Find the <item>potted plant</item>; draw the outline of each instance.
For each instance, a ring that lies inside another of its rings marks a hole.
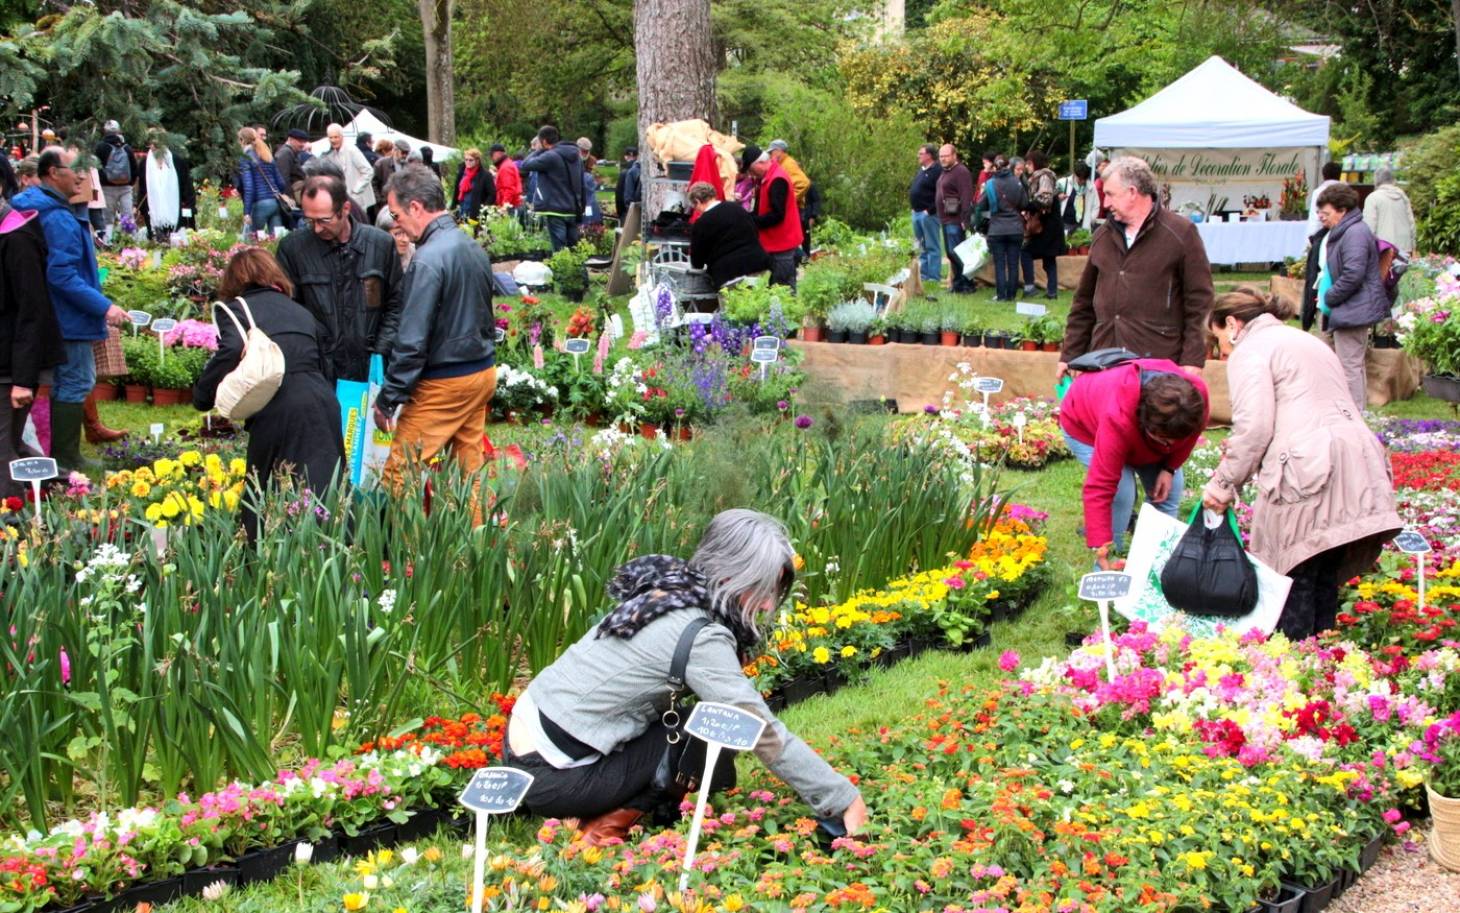
[[[205,350],[179,346],[165,348],[163,356],[151,364],[149,381],[152,389],[152,403],[157,406],[176,405],[191,402],[191,387],[200,375],[209,353]]]
[[[1041,343],[1030,336],[1026,332],[1015,337],[1012,341],[1019,350],[1024,351],[1037,351]]]
[[[887,335],[890,342],[904,343],[908,342],[909,324],[907,315],[905,311],[884,314],[883,319]]]
[[[829,310],[826,316],[826,343],[838,344],[847,342],[848,328],[845,312],[842,305],[836,305]]]
[[[577,245],[560,249],[546,260],[546,264],[552,272],[554,283],[558,291],[571,301],[580,303],[587,293],[589,282],[586,263],[593,254],[591,243],[580,241]]]
[[[1427,728],[1424,735],[1425,759],[1428,764],[1426,791],[1433,822],[1430,844],[1431,855],[1444,867],[1453,871],[1460,871],[1460,723],[1453,715]]]
[[[962,326],[964,322],[964,318],[958,308],[950,305],[944,308],[940,315],[940,344],[949,347],[954,347],[959,345]]]
[[[1396,320],[1401,348],[1426,363],[1427,371],[1423,379],[1423,389],[1431,396],[1451,402],[1460,402],[1460,278],[1445,271],[1436,278],[1436,291],[1430,296],[1407,302]]]
[[[868,326],[867,331],[868,338],[867,343],[874,346],[880,346],[886,344],[886,318],[881,316],[876,316]]]
[[[977,320],[973,319],[969,319],[964,324],[962,331],[962,344],[967,347],[981,347],[983,344],[984,330]]]
[[[158,360],[158,348],[154,338],[135,336],[126,336],[121,340],[129,371],[124,384],[125,400],[130,403],[146,403],[148,388],[151,366]]]
[[[1002,349],[1008,347],[1009,339],[1009,331],[990,329],[986,329],[984,335],[984,343],[987,348],[994,349]]]
[[[1082,228],[1071,232],[1067,238],[1067,245],[1071,255],[1088,255],[1092,236],[1089,230]]]
[[[1064,325],[1058,318],[1052,315],[1047,314],[1033,321],[1028,335],[1039,342],[1042,351],[1051,352],[1058,352],[1063,339],[1064,333]]]
[[[1375,325],[1372,330],[1373,340],[1373,347],[1377,349],[1400,349],[1398,338],[1398,326],[1396,321],[1391,317]]]
[[[918,328],[921,334],[921,344],[929,346],[935,346],[940,344],[941,336],[942,316],[940,312],[931,308],[927,308],[918,314]]]
[[[838,313],[848,335],[848,341],[855,344],[866,344],[868,337],[868,329],[876,318],[876,313],[873,304],[860,296],[846,301],[834,308],[834,313]]]

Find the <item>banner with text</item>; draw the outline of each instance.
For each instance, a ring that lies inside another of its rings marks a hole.
[[[1303,173],[1310,189],[1318,160],[1318,150],[1307,147],[1255,149],[1168,149],[1128,148],[1119,150],[1119,154],[1140,157],[1151,166],[1157,180],[1170,195],[1170,206],[1177,210],[1199,208],[1203,212],[1255,210],[1268,211],[1268,218],[1277,219],[1283,181]]]

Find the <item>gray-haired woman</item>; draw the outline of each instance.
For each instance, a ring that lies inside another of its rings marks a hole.
[[[714,516],[690,561],[662,555],[638,557],[619,568],[608,590],[619,606],[531,682],[514,707],[505,745],[506,763],[536,776],[524,803],[536,814],[583,819],[583,840],[596,845],[622,840],[643,815],[681,797],[654,788],[655,771],[665,752],[667,731],[661,717],[670,705],[669,671],[681,637],[692,623],[699,625],[684,673],[685,687],[701,699],[734,705],[768,721],[754,752],[778,776],[799,793],[820,817],[840,817],[849,833],[864,825],[868,811],[856,787],[774,717],[741,668],[760,638],[759,624],[787,598],[795,579],[794,554],[782,524],[765,514],[736,508]]]

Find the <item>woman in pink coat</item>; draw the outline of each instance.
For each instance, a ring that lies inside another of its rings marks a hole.
[[[1221,461],[1203,492],[1203,504],[1218,511],[1234,503],[1242,486],[1255,475],[1258,494],[1253,513],[1249,552],[1294,581],[1277,629],[1296,640],[1333,626],[1338,608],[1338,582],[1370,568],[1384,543],[1401,529],[1386,454],[1354,404],[1339,357],[1319,339],[1283,322],[1294,315],[1289,304],[1246,287],[1218,298],[1209,323],[1224,353],[1231,352],[1228,371],[1234,425]]]

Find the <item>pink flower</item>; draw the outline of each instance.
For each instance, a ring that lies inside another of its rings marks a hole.
[[[59,655],[59,662],[61,678],[63,685],[69,685],[72,675],[71,662],[67,653],[64,647],[61,647]]]
[[[1011,673],[1019,667],[1021,661],[1019,653],[1013,650],[1006,650],[1001,655],[998,662],[999,668],[1007,673]]]
[[[951,589],[956,590],[961,590],[967,585],[961,576],[955,576],[944,579],[944,584]]]

